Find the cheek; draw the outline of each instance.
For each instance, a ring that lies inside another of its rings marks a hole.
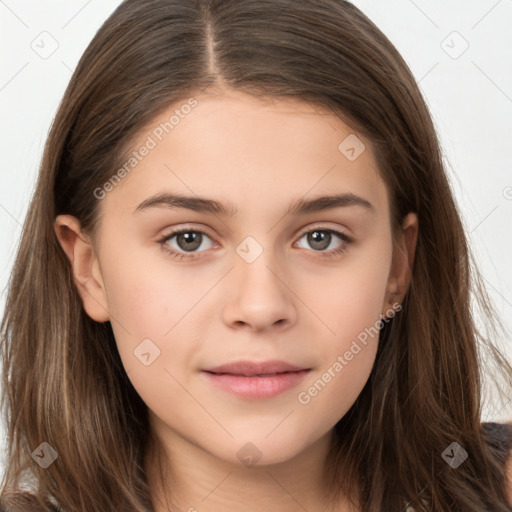
[[[147,405],[157,411],[165,408],[171,395],[173,401],[190,407],[190,400],[179,385],[188,386],[189,370],[193,365],[201,343],[203,326],[208,325],[206,299],[211,304],[212,297],[206,296],[218,280],[218,276],[213,271],[201,272],[180,271],[175,265],[170,265],[161,254],[152,260],[141,262],[135,249],[130,254],[117,255],[112,251],[112,257],[105,266],[104,281],[107,291],[109,311],[112,318],[111,323],[120,357],[126,372],[135,388]]]
[[[348,411],[359,395],[367,381],[372,369],[377,352],[382,308],[385,297],[391,259],[391,244],[384,239],[374,244],[374,250],[360,253],[360,257],[344,261],[335,273],[331,272],[328,279],[323,279],[322,291],[318,288],[316,293],[308,292],[306,301],[315,311],[322,321],[317,323],[316,332],[322,331],[321,342],[317,349],[322,352],[322,365],[300,389],[297,395],[297,402],[308,411],[311,417],[322,418],[323,426],[335,423]],[[305,283],[304,290],[311,289],[310,284]]]
[[[164,337],[198,302],[211,285],[210,281],[215,281],[211,275],[209,280],[195,272],[181,271],[175,264],[169,264],[162,251],[154,250],[148,256],[148,249],[139,249],[139,253],[135,250],[115,258],[115,252],[111,251],[112,256],[106,266],[104,281],[107,293],[109,311],[121,328],[137,336]]]
[[[325,267],[306,278],[302,282],[300,294],[313,313],[323,322],[326,336],[330,333],[334,343],[340,345],[338,348],[343,348],[343,344],[355,337],[362,331],[379,320],[386,297],[386,291],[391,261],[391,242],[382,236],[382,239],[373,241],[366,247],[348,254],[336,267]],[[316,323],[321,326],[321,322]]]
[[[103,272],[103,278],[106,290],[111,323],[120,356],[127,372],[131,377],[145,368],[144,362],[153,369],[161,363],[167,340],[171,339],[181,319],[190,308],[188,296],[193,294],[190,287],[182,287],[175,279],[171,282],[160,274],[158,266],[139,263],[136,251],[128,256],[125,254],[116,259],[114,252],[112,259]],[[178,294],[175,290],[184,290]]]
[[[377,340],[365,345],[361,343],[348,343],[329,358],[327,363],[299,389],[296,398],[297,408],[300,416],[304,419],[303,428],[311,431],[313,438],[322,435],[335,425],[347,413],[359,396],[367,381],[373,366],[377,349]]]
[[[339,421],[347,412],[354,403],[364,387],[372,370],[379,343],[380,314],[382,302],[374,297],[383,295],[381,291],[369,287],[362,291],[358,291],[338,299],[337,307],[324,317],[333,332],[324,333],[320,338],[321,342],[318,346],[318,351],[322,352],[321,363],[298,390],[296,397],[298,406],[307,417],[312,419],[310,427],[319,435]],[[351,291],[347,283],[347,292]]]
[[[175,293],[182,287],[176,280],[171,285],[164,279],[151,269],[126,274],[124,265],[119,265],[114,273],[109,276],[108,286],[116,292],[109,295],[109,305],[115,319],[111,322],[118,351],[125,370],[136,391],[149,408],[158,413],[167,410],[170,404],[179,410],[190,408],[190,399],[181,386],[187,387],[187,369],[197,347],[197,338],[194,328],[202,323],[190,321],[198,316],[193,306],[201,295],[190,287],[183,287],[186,292]]]

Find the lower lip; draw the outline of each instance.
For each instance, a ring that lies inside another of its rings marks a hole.
[[[249,377],[245,376],[228,374],[217,374],[201,371],[213,384],[226,391],[246,399],[261,400],[274,397],[296,386],[303,380],[310,370],[300,370],[302,371],[287,372],[270,376],[253,376]]]

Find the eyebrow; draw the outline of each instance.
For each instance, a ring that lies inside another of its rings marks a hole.
[[[184,196],[179,194],[161,193],[152,196],[146,199],[136,207],[133,214],[156,208],[182,208],[198,212],[205,212],[218,214],[227,217],[233,217],[238,211],[237,207],[231,202],[223,203],[212,199],[201,197]],[[373,214],[375,213],[375,207],[367,200],[352,193],[342,193],[342,194],[322,196],[311,199],[297,199],[290,204],[285,215],[301,215],[333,209],[341,207],[358,206]]]

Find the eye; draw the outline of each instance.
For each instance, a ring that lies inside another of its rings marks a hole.
[[[329,257],[338,255],[345,251],[348,245],[352,240],[342,232],[326,228],[318,227],[302,234],[301,238],[299,240],[305,239],[307,244],[312,248],[314,252],[318,252],[322,253],[322,256]],[[337,246],[326,252],[325,249],[329,248],[336,239],[336,238],[342,241]]]
[[[214,243],[207,233],[196,229],[183,228],[167,235],[158,241],[167,252],[177,259],[184,259],[194,257],[194,252],[203,252],[198,250],[199,248],[208,249],[213,247]]]
[[[195,253],[200,252],[204,252],[198,249],[208,249],[219,245],[204,231],[185,227],[166,235],[158,241],[165,251],[169,253],[172,257],[181,260],[195,257]],[[307,244],[312,248],[314,252],[320,253],[322,257],[330,257],[338,255],[342,253],[346,250],[347,246],[353,240],[342,232],[328,228],[317,227],[305,232],[300,236],[298,244],[304,238]],[[326,251],[336,239],[341,240],[336,247]]]

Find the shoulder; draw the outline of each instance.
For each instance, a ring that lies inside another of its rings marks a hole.
[[[488,443],[496,450],[501,461],[503,462],[505,469],[506,491],[509,503],[512,504],[512,422],[504,423],[498,423],[491,422],[487,423],[481,423],[487,438]]]

